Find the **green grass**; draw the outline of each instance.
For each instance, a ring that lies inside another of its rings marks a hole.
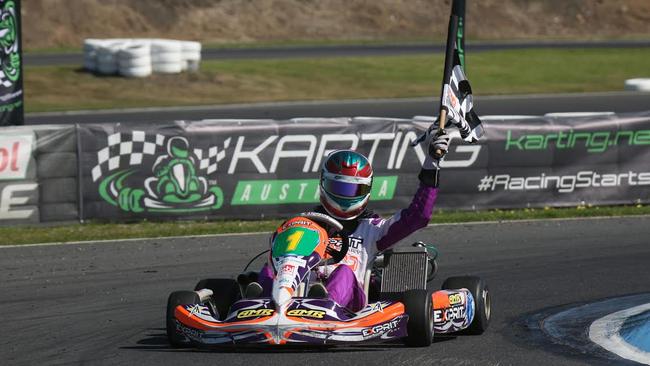
[[[280,220],[264,220],[262,221],[226,221],[196,222],[192,221],[174,222],[146,222],[126,224],[95,223],[83,224],[72,224],[57,226],[41,227],[0,227],[0,236],[3,245],[57,242],[108,240],[132,238],[159,237],[251,232],[271,232],[280,224]],[[632,206],[586,207],[556,209],[552,208],[536,209],[476,211],[472,212],[450,211],[437,210],[432,217],[431,223],[452,223],[515,220],[584,217],[597,217],[643,215],[650,215],[650,206]]]
[[[272,101],[370,98],[390,98],[432,96],[438,94],[443,62],[443,54],[404,56],[316,58],[301,59],[203,61],[199,74],[157,75],[144,79],[126,79],[118,77],[99,77],[86,73],[73,66],[25,66],[25,103],[27,112],[66,110],[217,104]],[[468,55],[468,75],[476,95],[576,92],[621,91],[626,78],[650,76],[650,48],[613,49],[602,48],[598,49],[537,49],[482,52]]]

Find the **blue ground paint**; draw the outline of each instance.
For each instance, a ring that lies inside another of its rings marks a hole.
[[[619,334],[626,342],[640,350],[650,353],[650,311],[646,311],[633,316],[625,320],[621,327]]]

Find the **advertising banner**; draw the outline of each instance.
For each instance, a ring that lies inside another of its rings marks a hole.
[[[15,125],[24,125],[23,86],[22,54],[21,31],[21,15],[20,0],[0,0],[0,126]]]
[[[419,146],[415,149],[409,145],[419,134],[411,120],[369,119],[306,119],[283,121],[258,120],[250,121],[206,121],[176,124],[152,129],[150,125],[130,126],[84,125],[79,127],[82,156],[84,218],[207,216],[249,218],[284,215],[313,207],[318,201],[318,176],[323,158],[333,150],[353,148],[365,153],[375,166],[375,177],[372,194],[374,204],[388,210],[398,201],[408,200],[417,184],[418,167],[425,154]],[[400,177],[400,171],[411,171],[410,176]]]
[[[34,148],[35,137],[33,132],[27,129],[5,128],[0,136],[0,225],[21,222],[39,222],[38,201],[38,185],[36,181],[36,165],[32,153]]]
[[[417,174],[425,155],[423,147],[410,145],[432,122],[428,119],[343,118],[325,119],[308,118],[283,121],[261,120],[219,120],[175,123],[166,125],[136,124],[87,124],[79,126],[82,210],[81,217],[87,219],[157,219],[189,217],[237,218],[281,217],[312,208],[319,200],[319,171],[324,158],[335,149],[355,149],[369,157],[375,172],[370,208],[382,212],[395,212],[407,206],[418,185]],[[561,117],[485,118],[486,137],[476,145],[464,144],[454,130],[451,150],[442,165],[441,186],[437,207],[448,209],[510,208],[648,202],[650,194],[650,113],[628,115],[606,115]]]
[[[543,118],[503,121],[492,120],[489,124],[489,138],[486,142],[489,159],[488,169],[476,184],[476,193],[482,207],[517,207],[572,206],[584,204],[627,204],[649,202],[650,192],[650,112],[641,114],[619,115],[576,116],[559,118],[547,117]]]

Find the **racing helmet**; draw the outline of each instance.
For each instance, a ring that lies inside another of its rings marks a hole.
[[[361,154],[351,150],[339,150],[331,153],[323,163],[320,176],[320,203],[331,216],[341,220],[351,220],[363,213],[369,201],[372,183],[373,171],[368,159]]]

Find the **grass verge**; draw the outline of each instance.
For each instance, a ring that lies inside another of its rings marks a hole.
[[[25,66],[25,103],[27,112],[67,110],[223,104],[227,103],[364,98],[391,98],[432,96],[438,94],[444,56],[439,54],[405,56],[213,61],[203,61],[200,72],[175,75],[156,75],[143,79],[127,79],[119,77],[98,77],[73,66]],[[614,91],[622,90],[625,78],[650,76],[650,48],[615,49],[611,48],[592,49],[534,49],[484,52],[468,55],[468,73],[476,95]]]
[[[5,245],[57,242],[108,240],[134,238],[151,238],[175,236],[184,236],[252,232],[271,232],[280,224],[281,220],[263,220],[261,221],[228,221],[194,222],[190,221],[176,222],[147,222],[127,224],[109,224],[91,223],[82,225],[78,224],[44,227],[0,227],[0,238],[6,239],[1,243]],[[432,217],[431,223],[457,223],[470,222],[560,218],[650,215],[650,206],[631,206],[581,207],[573,208],[552,208],[513,210],[465,211],[447,211],[437,210]]]

